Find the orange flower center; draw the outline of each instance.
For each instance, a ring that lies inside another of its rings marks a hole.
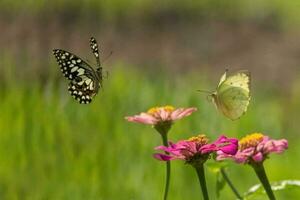
[[[246,136],[241,139],[240,138],[239,145],[241,150],[251,147],[256,147],[263,139],[264,135],[260,133],[254,133]]]
[[[156,107],[150,108],[147,112],[147,113],[152,115],[156,113],[160,110],[162,109],[167,112],[171,112],[170,113],[176,109],[172,106],[168,105],[166,106],[160,107]]]
[[[188,139],[187,141],[193,142],[197,142],[195,143],[202,145],[200,146],[207,144],[208,142],[208,137],[207,139],[206,135],[202,134],[197,135],[199,136],[195,136]]]

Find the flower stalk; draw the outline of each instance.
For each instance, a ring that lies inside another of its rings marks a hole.
[[[172,125],[172,122],[168,121],[164,121],[159,123],[155,125],[154,126],[154,127],[161,136],[162,138],[162,142],[164,146],[168,146],[168,133]],[[167,200],[168,196],[170,182],[170,178],[171,172],[170,174],[171,169],[171,165],[170,161],[167,161],[166,164],[166,179],[165,184],[164,195],[163,199],[166,200]],[[169,152],[164,152],[168,155],[169,155]]]
[[[221,168],[220,170],[221,174],[228,185],[237,198],[237,199],[242,200],[243,200],[243,198],[239,193],[229,178],[226,173],[224,168]]]
[[[196,166],[195,164],[194,167],[196,170],[198,178],[202,192],[203,198],[205,200],[209,200],[208,192],[207,189],[205,176],[204,167],[203,163],[198,162]]]
[[[263,163],[269,156],[272,153],[280,154],[284,152],[288,147],[288,142],[286,139],[282,139],[276,140],[269,137],[261,133],[253,133],[246,136],[239,140],[239,148],[236,154],[232,155],[219,151],[217,156],[217,160],[223,160],[227,158],[231,158],[237,163],[244,164],[248,164],[253,167],[256,174],[263,186],[270,200],[275,200],[274,194],[272,190],[264,168]]]
[[[161,136],[162,138],[163,145],[168,148],[168,133],[174,121],[178,120],[190,115],[198,109],[194,108],[178,108],[176,109],[172,106],[164,106],[160,107],[156,107],[150,108],[147,112],[143,112],[138,115],[130,116],[124,118],[130,122],[142,123],[143,124],[152,125]],[[164,200],[167,200],[169,188],[170,178],[170,174],[171,166],[170,161],[166,161],[166,180],[164,196]],[[169,157],[169,152],[165,151],[167,157],[168,155]]]
[[[276,200],[276,199],[273,192],[270,184],[265,171],[264,167],[262,163],[255,163],[251,164],[251,165],[255,171],[256,174],[263,186],[270,200]]]
[[[166,164],[166,181],[165,183],[164,198],[162,199],[167,200],[169,188],[170,181],[170,177],[171,165],[170,161],[167,161]],[[168,140],[167,133],[165,134],[161,134],[163,143],[164,146],[168,146]],[[170,154],[168,152],[164,152],[168,155]]]
[[[195,169],[197,173],[204,200],[208,200],[209,198],[207,190],[205,176],[204,167],[204,163],[211,157],[211,153],[214,153],[218,151],[226,152],[231,154],[235,154],[237,150],[238,144],[237,139],[231,138],[227,138],[226,136],[222,135],[215,141],[211,143],[208,143],[208,138],[202,134],[197,135],[186,140],[181,140],[176,143],[169,142],[169,145],[155,147],[156,150],[161,150],[165,152],[165,154],[159,153],[154,154],[154,157],[159,160],[167,162],[174,159],[178,159],[183,160],[188,164],[192,165]]]

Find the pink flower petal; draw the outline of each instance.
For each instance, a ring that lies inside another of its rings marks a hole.
[[[227,151],[226,146],[220,148],[220,150],[225,150],[221,153],[219,150],[217,153],[218,154],[217,158],[218,160],[222,160],[226,158],[230,158],[234,159],[237,163],[249,163],[251,160],[257,162],[263,162],[268,155],[269,154],[273,152],[276,153],[281,153],[288,148],[288,144],[287,140],[283,139],[279,140],[275,140],[271,139],[267,136],[263,136],[262,141],[261,138],[257,138],[258,135],[259,136],[258,132],[251,135],[245,136],[249,138],[249,144],[245,143],[246,140],[243,141],[244,143],[241,149],[238,150],[234,156],[230,156],[230,152],[225,152]],[[225,138],[221,137],[217,142],[221,141]],[[253,135],[253,137],[252,141],[251,138],[252,135]]]
[[[194,112],[197,111],[197,108],[180,108],[176,109],[176,110],[172,112],[171,117],[172,120],[177,120],[190,115]]]
[[[153,125],[157,123],[157,119],[153,117],[153,116],[146,113],[141,113],[140,115],[130,116],[124,118],[130,122],[133,122],[145,124]]]
[[[223,151],[219,150],[218,152],[217,150],[217,155],[216,160],[220,161],[223,160],[227,159],[228,158],[232,158],[232,155],[224,153]]]
[[[169,112],[164,109],[160,109],[159,112],[159,117],[160,117],[162,121],[171,121],[170,117],[168,116],[170,116],[170,112]]]
[[[252,158],[255,162],[259,162],[263,161],[264,157],[262,153],[260,152],[258,152],[258,153],[252,156]]]
[[[168,155],[162,154],[156,153],[158,154],[153,154],[153,157],[159,160],[164,161],[168,161],[174,159],[173,157]]]
[[[169,159],[169,156],[173,159],[182,159],[188,161],[193,160],[194,155],[195,156],[199,159],[199,154],[201,158],[201,155],[208,154],[214,152],[220,152],[219,157],[219,159],[223,159],[226,156],[231,154],[235,154],[237,150],[237,140],[232,138],[228,138],[224,136],[221,136],[216,142],[209,144],[203,144],[203,141],[200,140],[200,138],[203,138],[203,135],[199,135],[197,140],[195,137],[191,140],[181,140],[174,144],[170,142],[168,147],[164,146],[159,146],[154,149],[159,150],[161,150],[170,153],[170,155],[166,155],[167,157],[166,159]],[[166,158],[162,158],[161,154],[159,154],[160,161],[165,159]],[[207,155],[202,158],[207,159]],[[221,156],[221,152],[223,153]]]
[[[216,145],[214,144],[207,144],[205,145],[204,145],[200,148],[201,154],[205,154],[210,153],[214,151],[217,151],[218,149]]]
[[[271,140],[267,142],[266,143],[264,146],[264,152],[268,153],[272,152],[277,153],[281,153],[288,148],[288,144],[287,140],[283,139],[279,140]]]
[[[240,163],[241,163],[245,164],[247,161],[248,157],[239,155],[238,155],[234,156],[234,158],[235,162]]]

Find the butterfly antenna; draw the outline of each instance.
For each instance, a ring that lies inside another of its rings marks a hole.
[[[113,53],[113,51],[111,51],[109,55],[108,55],[103,59],[103,63],[109,58],[110,58]]]
[[[197,90],[198,92],[210,94],[213,93],[211,91],[203,90]]]

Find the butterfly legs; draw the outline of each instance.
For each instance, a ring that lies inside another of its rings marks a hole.
[[[107,71],[103,71],[105,72],[103,76],[103,78],[108,79],[109,75],[109,71],[105,70]]]

